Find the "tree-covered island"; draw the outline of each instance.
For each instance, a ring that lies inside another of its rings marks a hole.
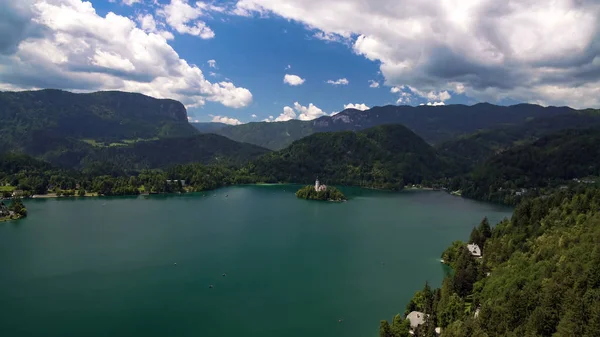
[[[344,194],[340,191],[334,187],[324,185],[320,185],[319,181],[317,180],[314,186],[308,185],[302,188],[296,192],[296,197],[310,200],[333,201],[339,202],[347,200]]]
[[[13,198],[11,202],[8,206],[2,201],[0,201],[0,222],[19,219],[27,216],[27,210],[22,201],[21,198]]]

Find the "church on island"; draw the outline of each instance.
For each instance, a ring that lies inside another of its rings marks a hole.
[[[315,184],[315,191],[317,192],[326,191],[327,187],[326,185],[321,185],[317,177]]]

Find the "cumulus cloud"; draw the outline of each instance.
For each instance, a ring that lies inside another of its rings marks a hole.
[[[354,109],[363,111],[366,110],[370,109],[368,106],[363,103],[359,104],[348,103],[350,104],[344,104],[344,109]]]
[[[165,39],[170,40],[175,39],[172,33],[166,30],[158,28],[161,26],[165,26],[156,22],[156,21],[152,14],[139,14],[136,19],[139,24],[139,28],[143,30],[148,33],[153,33],[158,34],[164,37]]]
[[[128,6],[131,6],[136,3],[141,3],[144,1],[142,0],[120,0],[121,3]],[[108,0],[109,2],[114,3],[118,0]]]
[[[136,3],[141,3],[144,1],[142,0],[122,0],[122,3],[126,5],[131,6]]]
[[[270,122],[280,122],[295,119],[303,120],[304,121],[311,120],[327,115],[324,111],[311,103],[307,106],[303,106],[298,102],[294,102],[293,107],[285,106],[282,113],[276,118],[273,118],[273,115],[263,121]]]
[[[212,59],[210,60],[207,61],[207,62],[210,68],[214,68],[217,69],[216,60]]]
[[[218,123],[222,123],[230,125],[237,125],[244,124],[241,122],[237,119],[224,116],[213,116],[212,121],[213,122]]]
[[[13,27],[16,32],[10,43],[17,47],[0,49],[4,54],[0,59],[0,88],[10,90],[45,88],[55,88],[80,91],[109,90],[121,90],[141,93],[160,98],[178,99],[188,107],[200,107],[207,101],[218,102],[231,108],[241,108],[251,103],[252,95],[248,89],[237,87],[229,81],[210,83],[199,68],[182,60],[161,33],[151,32],[159,26],[148,17],[139,17],[135,20],[109,12],[105,17],[98,15],[90,2],[78,0],[30,0],[16,1],[0,0],[1,7],[9,13],[20,13],[27,18],[28,24]]]
[[[287,65],[285,69],[286,70],[287,70],[291,69],[291,65]]]
[[[284,77],[283,82],[290,85],[291,86],[297,86],[302,85],[305,81],[306,80],[296,75],[286,74]]]
[[[380,83],[374,80],[369,80],[369,87],[372,88],[378,88],[380,85]]]
[[[328,80],[327,83],[335,86],[340,85],[348,85],[349,83],[349,81],[345,78],[340,78],[340,79],[333,81],[335,80]]]
[[[329,41],[343,39],[352,41],[352,51],[378,63],[387,86],[409,85],[422,92],[439,94],[445,92],[463,94],[482,101],[497,101],[509,99],[560,105],[569,104],[577,107],[600,106],[600,24],[600,2],[589,0],[557,0],[550,3],[546,0],[515,0],[508,2],[493,0],[454,0],[442,1],[382,0],[374,1],[352,0],[330,0],[325,7],[320,0],[238,0],[235,11],[248,16],[257,14],[263,17],[273,14],[302,24],[314,33],[316,37]],[[330,19],[335,12],[335,20]]]
[[[197,36],[203,39],[211,39],[215,37],[215,34],[210,27],[208,27],[204,21],[197,19],[211,12],[222,12],[226,10],[224,8],[201,2],[196,2],[195,6],[191,6],[187,0],[171,0],[170,3],[163,6],[155,12],[159,15],[164,18],[167,24],[181,34],[187,34]]]
[[[252,114],[251,117],[253,118],[257,118],[257,115],[256,114]]]

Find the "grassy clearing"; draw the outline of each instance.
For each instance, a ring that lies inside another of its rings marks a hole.
[[[0,192],[13,192],[16,188],[15,186],[0,186]]]
[[[126,139],[115,142],[110,143],[100,142],[93,139],[82,139],[80,140],[84,142],[95,147],[113,147],[126,146],[134,144],[140,142],[144,142],[149,141],[158,140],[157,136],[152,138],[144,139],[140,138],[134,139]]]

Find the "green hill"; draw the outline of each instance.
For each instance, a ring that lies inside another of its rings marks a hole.
[[[518,190],[536,188],[555,187],[573,179],[584,178],[590,176],[600,176],[600,127],[589,129],[575,129],[563,131],[545,136],[532,143],[515,147],[494,156],[477,166],[467,178],[455,184],[451,189],[462,189],[463,195],[478,199],[514,203]]]
[[[0,92],[0,152],[11,151],[22,151],[35,155],[41,155],[51,149],[59,149],[63,146],[69,148],[81,146],[76,143],[84,140],[110,143],[114,142],[131,141],[169,137],[191,136],[198,132],[187,122],[187,112],[182,104],[173,100],[153,98],[139,94],[120,92],[100,92],[85,94],[76,94],[58,90],[43,90],[39,91],[11,92]]]
[[[96,162],[110,163],[123,170],[138,170],[154,168],[167,168],[175,165],[192,163],[238,165],[243,165],[270,151],[254,145],[236,142],[222,136],[211,134],[202,134],[190,137],[167,138],[151,141],[139,142],[126,146],[117,146],[98,148],[82,158],[80,166],[89,166]]]
[[[239,143],[218,135],[198,135],[198,131],[188,123],[185,107],[177,101],[153,98],[139,94],[120,92],[101,92],[86,94],[75,94],[58,90],[43,90],[22,92],[0,92],[0,152],[17,152],[24,153],[63,167],[81,169],[101,162],[126,171],[165,167],[194,162],[203,163],[242,164],[267,152],[267,150],[254,145]]]
[[[433,336],[436,327],[440,327],[443,337],[510,336],[553,336],[558,337],[577,336],[588,337],[597,336],[600,328],[600,249],[598,243],[600,239],[600,190],[593,188],[583,189],[561,191],[535,199],[524,200],[515,210],[511,219],[503,221],[482,237],[482,259],[475,259],[461,242],[457,242],[448,250],[455,250],[457,257],[453,264],[454,272],[448,274],[440,289],[432,289],[427,286],[416,294],[406,308],[408,312],[415,310],[426,313],[424,323],[416,329],[415,336]],[[402,325],[404,319],[399,313],[392,324],[382,321],[380,336],[391,337],[408,336],[408,328]],[[474,230],[472,236],[479,236],[478,230]],[[400,334],[387,333],[400,330]]]
[[[481,131],[475,133],[442,143],[437,148],[441,153],[458,158],[464,163],[471,164],[475,164],[484,161],[497,153],[503,152],[512,147],[532,142],[545,135],[555,132],[568,129],[580,129],[589,128],[593,126],[600,126],[600,111],[592,110],[584,110],[582,111],[576,111],[566,114],[556,115],[544,117],[533,118],[522,124],[494,129]]]
[[[439,157],[433,148],[411,131],[402,125],[385,125],[357,132],[347,131],[342,132],[318,133],[304,138],[295,142],[286,149],[268,154],[253,162],[252,170],[257,176],[264,177],[269,181],[278,182],[312,183],[318,175],[322,183],[364,186],[382,188],[401,188],[407,183],[420,183],[426,179],[441,177],[449,170],[450,163]]]
[[[495,128],[503,126],[520,124],[531,118],[564,114],[575,111],[567,107],[542,107],[537,105],[525,104],[510,106],[499,106],[483,103],[471,106],[461,105],[433,106],[391,106],[377,107],[364,111],[349,109],[343,111],[333,116],[325,116],[312,121],[303,121],[293,120],[285,122],[266,123],[268,122],[251,123],[235,126],[228,126],[215,132],[237,141],[245,142],[276,150],[283,149],[294,141],[317,132],[348,131],[357,131],[380,125],[391,124],[403,124],[431,144],[436,144],[464,134],[470,134],[479,130]]]

